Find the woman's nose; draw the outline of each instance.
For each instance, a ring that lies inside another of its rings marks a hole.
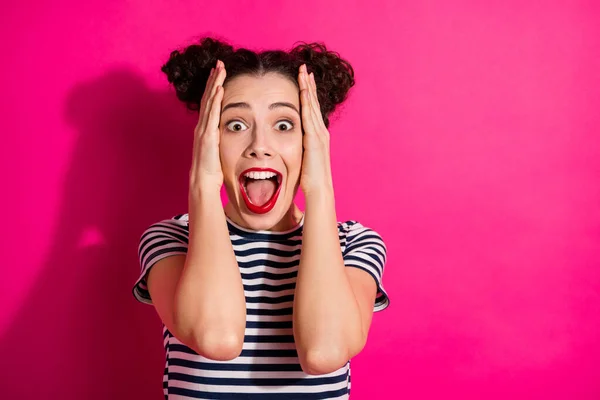
[[[248,149],[248,155],[255,158],[260,158],[271,157],[274,153],[271,147],[270,147],[268,138],[266,134],[257,130],[258,131],[253,132],[252,141]]]

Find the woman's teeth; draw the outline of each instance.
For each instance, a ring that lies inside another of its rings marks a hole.
[[[264,171],[259,172],[257,171],[252,171],[244,174],[244,177],[254,179],[268,179],[276,176],[277,174],[272,172]]]

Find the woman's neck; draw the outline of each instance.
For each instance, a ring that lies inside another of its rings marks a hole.
[[[281,219],[281,220],[268,230],[275,232],[283,231],[287,231],[297,226],[303,218],[303,212],[298,208],[296,204],[292,202],[291,206]],[[248,229],[252,229],[252,227],[248,226],[240,216],[238,210],[235,209],[231,203],[227,203],[224,208],[225,214],[231,221],[240,226]]]

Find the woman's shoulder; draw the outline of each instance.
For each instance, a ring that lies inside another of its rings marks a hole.
[[[364,224],[356,220],[347,220],[338,222],[338,228],[340,239],[344,239],[348,242],[359,240],[374,239],[383,243],[383,239],[380,234],[372,227]]]
[[[189,221],[188,214],[178,214],[171,217],[156,220],[146,228],[145,233],[141,236],[146,236],[150,233],[171,229],[183,230],[187,231],[189,225]]]
[[[344,239],[349,242],[357,240],[360,238],[365,239],[369,238],[378,240],[383,242],[381,235],[375,229],[370,226],[364,224],[356,220],[352,219],[350,220],[342,221],[338,222],[338,230],[340,237],[340,239]]]
[[[169,220],[180,222],[178,223],[186,224],[186,226],[189,222],[189,214],[187,213],[183,214],[179,214],[174,216]]]
[[[353,220],[338,221],[338,230],[342,233],[354,233],[361,230],[368,231],[375,231],[374,229],[356,220],[352,219]]]

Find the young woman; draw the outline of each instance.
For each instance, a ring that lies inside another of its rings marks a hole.
[[[387,308],[389,301],[381,282],[386,255],[385,244],[377,233],[355,221],[337,222],[329,156],[329,116],[355,82],[351,65],[321,44],[302,44],[288,52],[235,50],[228,44],[207,37],[198,44],[173,52],[163,68],[179,99],[198,112],[189,180],[188,212],[152,225],[142,235],[138,249],[142,271],[133,291],[138,300],[153,304],[163,323],[166,354],[164,389],[165,398],[238,399],[321,399],[348,398],[350,391],[350,359],[361,351],[366,342],[373,312]],[[304,213],[293,202],[299,187],[305,195]],[[229,202],[223,208],[219,192],[224,183]]]

